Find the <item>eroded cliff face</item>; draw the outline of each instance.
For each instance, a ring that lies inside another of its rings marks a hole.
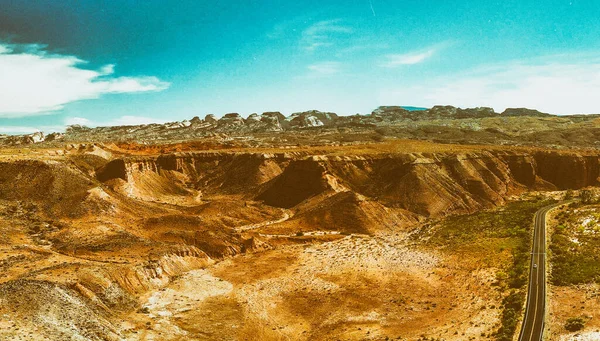
[[[228,195],[242,195],[254,192],[261,185],[279,175],[287,164],[284,160],[273,161],[263,155],[251,154],[189,154],[187,155],[169,155],[147,158],[115,159],[96,171],[97,179],[110,184],[130,197],[146,200],[161,200],[166,201],[185,198],[190,199],[198,198],[200,191],[208,193],[216,193]]]
[[[503,204],[508,196],[529,190],[576,189],[599,184],[600,164],[598,156],[569,153],[545,152],[524,153],[500,151],[483,151],[481,152],[456,154],[444,153],[417,153],[382,156],[318,156],[279,154],[192,154],[164,156],[152,159],[114,160],[98,172],[98,178],[108,181],[111,177],[121,179],[124,173],[132,193],[143,192],[149,197],[156,197],[156,192],[184,196],[194,193],[217,193],[236,194],[249,199],[261,200],[272,207],[293,208],[310,199],[322,194],[350,191],[365,198],[378,201],[386,206],[399,208],[424,216],[437,217],[458,213],[466,213]]]
[[[589,153],[535,151],[527,153],[504,151],[479,151],[468,153],[412,153],[389,155],[356,155],[352,156],[310,155],[298,153],[261,154],[255,153],[186,153],[149,157],[133,157],[114,159],[96,169],[94,179],[63,162],[53,161],[24,161],[0,163],[0,199],[35,202],[47,215],[77,217],[126,208],[131,212],[138,210],[138,206],[123,203],[124,198],[153,202],[189,206],[205,203],[204,199],[224,195],[239,200],[261,201],[270,206],[295,210],[299,217],[308,208],[324,217],[334,215],[350,206],[361,207],[359,216],[366,217],[375,213],[365,211],[367,207],[381,206],[399,210],[405,223],[412,221],[411,216],[436,217],[470,212],[503,204],[509,196],[530,190],[576,189],[600,184],[600,157]],[[354,194],[343,199],[335,194],[347,192]],[[355,225],[348,230],[359,231]],[[361,205],[365,201],[374,205]]]
[[[590,186],[595,186],[599,184],[600,168],[600,158],[596,155],[584,155],[564,154],[553,152],[539,152],[534,154],[536,166],[536,173],[540,179],[544,180],[560,189],[575,189]]]

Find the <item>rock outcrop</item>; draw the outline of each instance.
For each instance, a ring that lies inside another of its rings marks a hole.
[[[521,116],[540,117],[546,117],[553,116],[547,113],[543,113],[537,110],[524,108],[508,108],[503,112],[500,114],[504,117],[509,117],[513,116],[513,117],[517,116],[517,117]]]

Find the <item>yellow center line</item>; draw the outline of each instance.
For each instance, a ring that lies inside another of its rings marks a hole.
[[[537,309],[538,287],[539,287],[538,283],[536,283],[535,290],[534,313],[532,321],[531,336],[530,334],[529,340],[533,340],[533,336],[535,329],[535,325],[537,314]],[[536,277],[538,271],[536,269]]]

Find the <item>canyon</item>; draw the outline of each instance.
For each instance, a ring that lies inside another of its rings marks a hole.
[[[450,340],[492,338],[499,326],[505,293],[493,286],[502,264],[483,265],[475,258],[432,247],[414,236],[448,217],[500,209],[508,202],[526,196],[599,185],[600,155],[592,150],[551,150],[533,147],[459,145],[409,140],[395,140],[378,143],[307,147],[229,148],[205,149],[188,142],[161,146],[118,143],[90,143],[3,150],[0,159],[0,267],[5,275],[0,280],[0,338],[14,340],[60,339],[87,340],[155,340],[416,339],[425,334]],[[510,259],[503,250],[498,259]]]

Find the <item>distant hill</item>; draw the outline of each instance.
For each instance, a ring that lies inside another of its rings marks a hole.
[[[408,106],[380,106],[368,114],[341,116],[334,113],[315,110],[294,113],[288,116],[278,112],[255,113],[245,117],[237,113],[228,113],[219,118],[209,114],[202,118],[198,117],[178,122],[129,126],[97,127],[93,128],[77,125],[69,126],[64,133],[0,136],[0,146],[28,145],[49,142],[54,144],[88,142],[167,143],[177,141],[201,140],[208,144],[232,147],[264,146],[335,145],[341,143],[357,143],[379,141],[392,138],[399,139],[428,140],[438,142],[464,144],[496,144],[551,146],[556,148],[573,147],[600,148],[600,115],[581,115],[557,116],[526,108],[510,108],[499,114],[490,107],[462,108],[438,105],[428,109]]]

